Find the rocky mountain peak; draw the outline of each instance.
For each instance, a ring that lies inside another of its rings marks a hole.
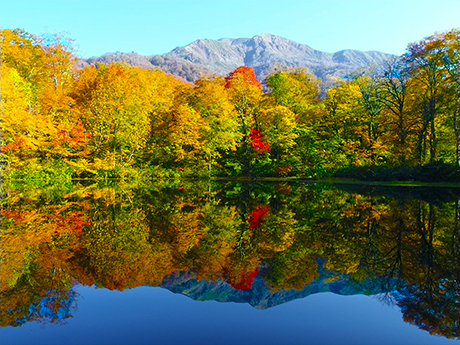
[[[324,78],[328,75],[339,77],[347,75],[358,69],[372,65],[377,66],[394,56],[376,51],[362,52],[354,50],[345,50],[331,54],[316,50],[307,45],[303,44],[278,36],[266,33],[249,38],[223,38],[218,40],[206,39],[199,39],[183,47],[177,47],[167,54],[159,55],[145,56],[126,54],[107,54],[101,57],[88,59],[88,63],[119,61],[123,59],[131,65],[146,68],[158,67],[166,72],[176,74],[190,81],[198,79],[201,73],[225,75],[240,66],[253,67],[259,80],[263,80],[272,66],[276,64],[291,67],[304,67],[320,78]]]

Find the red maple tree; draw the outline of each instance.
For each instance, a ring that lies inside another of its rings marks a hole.
[[[261,221],[262,217],[268,214],[269,210],[269,206],[267,205],[258,205],[249,215],[249,229],[253,229],[259,226]]]
[[[238,282],[233,282],[235,283],[229,282],[229,283],[234,289],[241,290],[251,289],[253,282],[254,279],[259,272],[258,268],[254,270],[254,271],[247,274],[244,272],[242,272]]]
[[[241,66],[229,73],[225,79],[226,83],[224,88],[229,88],[235,81],[236,80],[241,78],[243,81],[261,88],[261,83],[257,80],[253,67]]]
[[[249,145],[250,145],[255,148],[258,153],[269,153],[270,151],[270,147],[268,142],[261,140],[263,138],[263,134],[260,131],[253,128],[250,128],[249,141]]]

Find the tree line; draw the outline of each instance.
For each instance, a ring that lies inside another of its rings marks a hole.
[[[405,168],[441,165],[458,169],[460,133],[459,31],[455,30],[435,34],[408,46],[406,53],[367,73],[328,80],[331,87],[322,93],[320,80],[304,69],[277,66],[262,84],[257,80],[251,67],[242,66],[225,76],[204,76],[191,85],[161,71],[130,67],[126,64],[93,65],[79,68],[69,39],[58,36],[41,38],[19,30],[2,30],[0,34],[2,163],[5,174],[15,178],[54,176],[83,177],[121,177],[140,173],[160,177],[183,176],[328,176],[348,167],[387,168]]]

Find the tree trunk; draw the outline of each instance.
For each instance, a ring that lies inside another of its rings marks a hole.
[[[427,130],[428,132],[428,127],[430,123],[425,117],[425,114],[424,116],[424,122],[422,128],[419,133],[418,135],[418,139],[416,147],[417,153],[417,158],[419,161],[419,165],[421,166],[423,162],[424,152],[425,151],[424,144],[425,139],[426,141]]]

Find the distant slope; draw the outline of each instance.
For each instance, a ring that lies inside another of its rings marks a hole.
[[[345,50],[334,53],[327,53],[316,50],[308,46],[277,36],[269,34],[263,34],[248,38],[238,38],[234,39],[226,38],[217,40],[201,39],[195,41],[184,47],[178,47],[166,54],[146,56],[134,53],[111,53],[88,59],[87,63],[93,64],[98,62],[105,63],[126,61],[129,65],[144,68],[159,68],[168,73],[175,74],[190,81],[198,79],[201,74],[209,74],[216,73],[220,75],[227,74],[236,68],[243,65],[253,67],[257,76],[261,81],[265,78],[274,64],[292,67],[305,67],[318,77],[323,79],[328,75],[341,77],[361,68],[379,65],[393,55],[375,51],[364,52],[353,50]]]
[[[93,57],[86,60],[86,63],[91,64],[101,63],[108,64],[115,62],[126,62],[131,66],[149,69],[160,69],[166,73],[176,75],[188,81],[193,81],[199,79],[201,75],[207,75],[215,73],[206,67],[177,57],[164,55],[142,55],[135,53],[118,53],[108,53],[99,57]]]

